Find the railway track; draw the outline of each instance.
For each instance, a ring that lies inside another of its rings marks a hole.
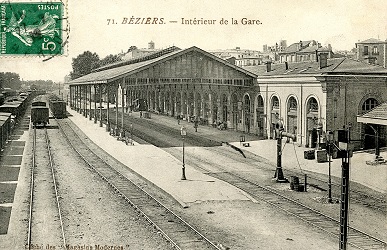
[[[386,213],[387,211],[387,207],[386,200],[382,198],[376,197],[376,196],[365,193],[364,192],[352,189],[350,192],[351,202],[354,203],[359,204],[366,207],[377,210],[381,212]],[[310,183],[308,184],[325,191],[327,190],[327,180],[324,180],[315,176],[311,176],[309,175],[308,179]],[[336,183],[332,181],[332,186],[333,198],[337,200],[341,199],[340,198],[340,193],[341,185],[340,183]]]
[[[362,205],[369,208],[377,210],[386,214],[387,210],[387,206],[385,198],[378,197],[374,195],[369,194],[359,190],[351,189],[350,192],[351,198],[351,202]],[[236,151],[232,153],[232,157],[238,157],[239,161],[249,164],[254,164],[260,168],[264,168],[268,170],[275,170],[275,166],[270,163],[266,160],[248,151],[244,151],[244,153],[247,157],[246,159],[242,158],[239,153]],[[318,177],[312,173],[308,173],[308,185],[309,185],[324,191],[327,191],[328,186],[327,179],[323,179]],[[336,182],[332,179],[332,194],[334,199],[339,200],[340,198],[341,187],[341,183]],[[288,176],[298,176],[306,174],[301,170],[299,171],[286,169],[285,166],[284,172]],[[225,152],[225,151],[215,147],[210,150],[215,151],[219,154],[225,156],[230,157],[230,151]],[[262,164],[258,166],[257,162],[262,162],[262,161],[267,163],[268,167],[262,166]]]
[[[145,119],[142,119],[125,115],[125,124],[131,121],[134,125],[133,134],[150,143],[156,146],[163,148],[180,146],[181,137],[180,133],[177,129],[171,128],[166,125],[159,124],[153,121]],[[387,207],[386,200],[364,192],[351,189],[351,202],[385,213],[387,212]],[[185,141],[186,145],[199,146],[219,146],[221,143],[198,136],[189,134]],[[243,150],[244,154],[248,157],[246,159],[239,157],[240,161],[257,166],[257,163],[264,162],[271,166],[267,170],[275,170],[275,166],[272,166],[272,163],[250,152]],[[326,190],[327,186],[327,180],[324,180],[308,172],[308,184],[321,190]],[[341,187],[341,183],[337,183],[332,180],[333,194],[335,199],[339,200]],[[285,168],[284,171],[289,176],[296,175],[294,176],[304,175],[303,171],[289,170]],[[234,151],[232,155],[240,156],[240,152]],[[224,151],[220,150],[217,150],[218,154],[224,155]],[[153,135],[154,131],[158,131],[158,136]],[[111,119],[112,125],[116,120]],[[212,147],[211,150],[216,150],[216,147]],[[263,168],[262,164],[258,167]]]
[[[186,159],[190,159],[190,164],[200,169],[204,172],[213,177],[217,178],[237,187],[250,195],[257,200],[261,200],[285,212],[298,218],[338,239],[340,232],[340,222],[316,210],[305,205],[294,199],[288,197],[271,188],[263,186],[249,180],[242,175],[225,168],[218,162],[206,160],[206,159],[195,154],[188,154]],[[373,249],[387,249],[387,243],[384,241],[352,227],[348,227],[348,244],[355,248],[364,250]],[[211,151],[218,155],[220,154],[221,149],[214,148],[210,147],[205,149]],[[212,169],[209,169],[204,166],[211,166]],[[175,152],[180,150],[174,148]],[[179,151],[177,157],[181,154]],[[215,172],[213,168],[217,169]]]
[[[220,249],[216,244],[212,242],[188,223],[166,207],[154,197],[147,193],[134,183],[129,180],[118,171],[111,166],[103,159],[88,148],[69,124],[64,120],[58,120],[59,127],[70,144],[73,148],[87,164],[107,182],[133,207],[171,243],[176,249]]]
[[[29,211],[28,222],[27,241],[26,246],[30,249],[36,249],[36,245],[40,245],[43,243],[55,246],[66,246],[66,241],[63,224],[57,186],[53,160],[50,148],[50,144],[46,127],[43,129],[39,129],[33,128],[33,135],[32,164],[31,173],[30,190]],[[48,240],[46,235],[50,235]]]

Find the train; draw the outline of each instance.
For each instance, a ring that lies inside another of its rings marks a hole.
[[[47,102],[47,97],[44,95],[40,95],[36,97],[32,100],[31,107],[31,122],[35,128],[37,125],[41,125],[45,127],[49,122],[49,108]]]
[[[53,116],[58,119],[67,118],[66,104],[67,103],[56,95],[52,94],[48,96],[49,102],[49,107]]]
[[[53,94],[47,94],[45,95],[40,95],[35,98],[32,102],[31,107],[31,121],[34,126],[40,125],[45,126],[49,124],[50,110],[53,118],[60,119],[67,118],[66,102],[57,96]]]
[[[27,108],[32,97],[33,96],[28,94],[23,96],[19,96],[15,95],[4,98],[4,95],[1,95],[0,100],[0,149],[3,149],[5,147],[6,143],[9,139],[15,126],[23,116]]]
[[[11,113],[5,112],[0,112],[0,148],[3,149],[10,136],[13,129],[15,123],[14,122],[11,117],[12,115]]]
[[[23,98],[19,97],[15,97],[11,99],[8,99],[5,103],[0,106],[0,112],[12,113],[11,114],[11,118],[16,122],[24,113],[26,109],[30,98],[28,97]]]

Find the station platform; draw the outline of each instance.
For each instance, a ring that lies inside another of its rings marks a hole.
[[[141,175],[169,193],[181,202],[193,202],[196,198],[197,200],[210,199],[233,199],[237,197],[229,194],[233,194],[241,193],[237,189],[230,193],[224,189],[214,189],[224,191],[225,194],[216,193],[212,193],[214,187],[202,186],[204,180],[210,180],[209,176],[196,172],[189,177],[194,177],[202,181],[198,183],[191,182],[190,185],[181,185],[183,181],[180,180],[181,174],[181,162],[171,156],[162,150],[150,145],[138,145],[131,148],[135,156],[142,156],[132,160],[144,158],[138,161],[144,166],[137,170]],[[199,126],[197,133],[214,140],[228,142],[232,145],[260,156],[266,159],[271,163],[276,164],[276,140],[265,139],[264,141],[255,135],[227,130],[221,130],[208,126]],[[350,161],[350,180],[370,188],[378,192],[387,193],[387,164],[371,165],[367,165],[366,162],[375,159],[375,154],[367,152],[355,152]],[[312,149],[300,146],[296,143],[286,143],[284,138],[282,161],[284,169],[292,169],[305,170],[328,175],[328,162],[319,163],[315,160],[310,160],[304,159],[304,151]],[[184,120],[178,121],[171,117],[163,115],[152,114],[152,120],[168,125],[179,127],[183,126],[187,128],[187,133],[196,133],[192,123]],[[71,119],[82,128],[87,135],[91,132],[86,133],[88,129],[95,130],[106,131],[105,127],[100,129],[99,125],[94,123],[75,111],[68,108],[73,116]],[[331,172],[332,176],[341,178],[341,159],[332,159],[331,164]],[[154,169],[147,169],[145,165],[149,164],[154,167],[152,160],[159,165],[161,161],[168,166],[157,171],[157,175],[154,174]],[[199,193],[194,184],[199,184],[197,188],[206,190],[205,195],[208,197],[196,197]],[[245,142],[249,143],[249,147],[244,147],[240,142],[241,134],[244,138]],[[97,132],[101,136],[105,136],[122,145],[113,138],[109,136],[107,132],[103,133]],[[100,138],[93,139],[98,145],[106,140]],[[111,155],[115,157],[122,149],[111,151]],[[383,158],[387,159],[387,152],[380,152]],[[139,116],[138,111],[131,114]],[[158,158],[162,155],[167,158]],[[189,171],[193,171],[188,165]],[[92,133],[89,138],[93,138]],[[157,152],[158,156],[154,156]]]
[[[72,115],[68,118],[73,121],[92,141],[109,154],[122,163],[169,194],[184,207],[188,207],[190,203],[213,200],[221,201],[224,200],[250,200],[256,202],[253,198],[243,191],[225,182],[202,173],[198,171],[186,164],[186,172],[187,180],[181,180],[182,174],[182,162],[160,148],[147,144],[139,144],[135,142],[132,146],[124,143],[109,135],[104,124],[102,127],[75,111],[68,108],[68,112]]]

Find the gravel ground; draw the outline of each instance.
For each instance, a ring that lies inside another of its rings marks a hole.
[[[57,131],[53,130],[50,135],[55,163],[61,163],[57,171],[57,177],[59,185],[59,192],[65,228],[65,233],[67,240],[67,244],[74,246],[88,245],[93,247],[97,245],[104,246],[113,246],[122,247],[126,249],[170,249],[169,244],[150,226],[120,197],[102,179],[86,166],[80,158],[74,157],[74,152],[69,150],[65,140]]]
[[[57,130],[51,129],[50,133],[54,160],[62,163],[58,169],[59,194],[64,216],[65,234],[69,239],[67,243],[73,246],[90,245],[108,245],[121,246],[125,249],[170,249],[169,245],[140,217],[98,176],[85,165],[82,160],[74,157],[74,153],[64,146],[65,140]],[[339,241],[304,223],[259,201],[255,203],[250,201],[204,201],[189,204],[188,208],[184,209],[167,194],[161,193],[159,188],[140,178],[126,167],[118,164],[117,168],[124,170],[127,177],[136,180],[147,191],[156,195],[173,210],[179,214],[215,242],[220,242],[224,248],[237,249],[337,249]],[[297,199],[301,199],[310,205],[338,216],[338,204],[325,204],[314,198],[324,196],[322,191],[310,189],[308,193],[297,193],[290,191],[287,184],[278,185],[271,182],[270,178],[272,174],[265,172],[253,174],[243,169],[252,178],[283,192],[293,195]],[[367,230],[386,238],[381,229],[386,218],[384,213],[377,214],[368,209],[358,209],[355,214],[351,211],[356,206],[351,206],[350,225],[357,223]],[[11,248],[0,241],[0,249],[23,249],[21,248]],[[25,234],[25,229],[19,226],[20,233]],[[100,150],[97,146],[93,144],[93,150]],[[16,224],[21,225],[21,217]],[[25,189],[29,185],[20,185]],[[237,166],[230,161],[230,165]],[[14,239],[21,239],[20,235]],[[108,161],[114,162],[113,158]]]

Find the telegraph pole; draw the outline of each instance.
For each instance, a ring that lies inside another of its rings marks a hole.
[[[348,219],[349,197],[349,180],[350,152],[349,148],[350,138],[350,132],[351,124],[349,124],[347,129],[341,132],[341,136],[339,135],[339,143],[342,142],[346,144],[346,150],[342,150],[343,153],[342,158],[342,172],[341,191],[340,214],[340,250],[347,250],[348,223]]]

